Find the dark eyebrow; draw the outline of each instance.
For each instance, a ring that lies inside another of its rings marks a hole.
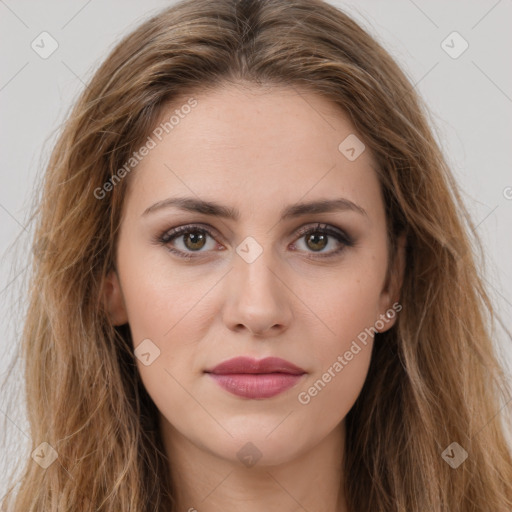
[[[175,207],[183,210],[237,221],[240,217],[240,212],[235,208],[225,206],[215,202],[203,200],[191,197],[176,197],[166,199],[158,202],[149,207],[143,212],[143,216],[155,211],[165,208]],[[347,199],[341,198],[336,199],[329,199],[298,203],[286,207],[281,213],[281,220],[308,214],[326,213],[336,211],[352,211],[363,215],[367,217],[367,212],[360,206]]]

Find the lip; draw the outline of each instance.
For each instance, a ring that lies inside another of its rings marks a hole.
[[[301,368],[286,360],[275,357],[269,357],[259,360],[248,357],[237,357],[223,362],[211,369],[205,371],[218,385],[235,395],[246,398],[255,399],[269,398],[277,395],[296,385],[306,372]]]

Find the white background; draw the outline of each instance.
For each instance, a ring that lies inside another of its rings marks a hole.
[[[398,61],[429,106],[437,135],[460,186],[486,251],[485,275],[498,311],[509,330],[512,308],[512,188],[512,139],[512,70],[510,65],[512,0],[469,1],[371,0],[344,2],[331,0],[333,4],[345,10],[371,32]],[[2,156],[0,171],[0,306],[1,310],[0,373],[5,371],[17,348],[23,302],[15,302],[17,289],[22,285],[28,248],[27,217],[33,193],[48,157],[57,130],[68,109],[94,71],[119,39],[143,20],[171,3],[163,0],[129,1],[114,0],[64,1],[51,0],[46,2],[0,0],[0,103]],[[21,400],[21,373],[18,369],[9,383],[20,396],[0,396],[0,424],[7,415],[8,434],[0,468],[0,493],[4,492],[5,470],[14,464],[15,456],[29,456],[31,444]],[[49,32],[58,43],[58,49],[47,59],[43,59],[32,50],[31,43],[43,30]],[[441,48],[441,42],[454,31],[458,31],[470,46],[457,60],[452,58]],[[497,342],[504,365],[512,365],[512,343],[498,330]],[[18,234],[20,243],[13,245]]]

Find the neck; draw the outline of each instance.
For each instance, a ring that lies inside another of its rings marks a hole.
[[[345,423],[343,422],[317,444],[278,464],[264,465],[261,461],[247,468],[236,457],[232,460],[221,457],[187,439],[162,417],[160,418],[164,445],[168,456],[170,471],[177,506],[176,510],[180,512],[217,512],[237,509],[241,509],[245,512],[259,512],[263,510],[279,510],[283,512],[309,511],[348,512],[343,491],[343,459],[345,439]]]

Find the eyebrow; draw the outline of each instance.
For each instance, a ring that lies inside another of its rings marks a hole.
[[[145,210],[142,215],[143,216],[162,209],[175,207],[185,211],[193,212],[236,221],[240,218],[240,212],[235,208],[227,206],[211,201],[207,201],[192,197],[173,197],[158,202],[152,205]],[[281,220],[283,220],[308,214],[312,214],[325,213],[337,211],[352,211],[362,215],[368,217],[367,213],[362,207],[347,199],[343,198],[338,198],[334,199],[325,199],[308,202],[304,202],[290,205],[283,209],[281,213]]]

